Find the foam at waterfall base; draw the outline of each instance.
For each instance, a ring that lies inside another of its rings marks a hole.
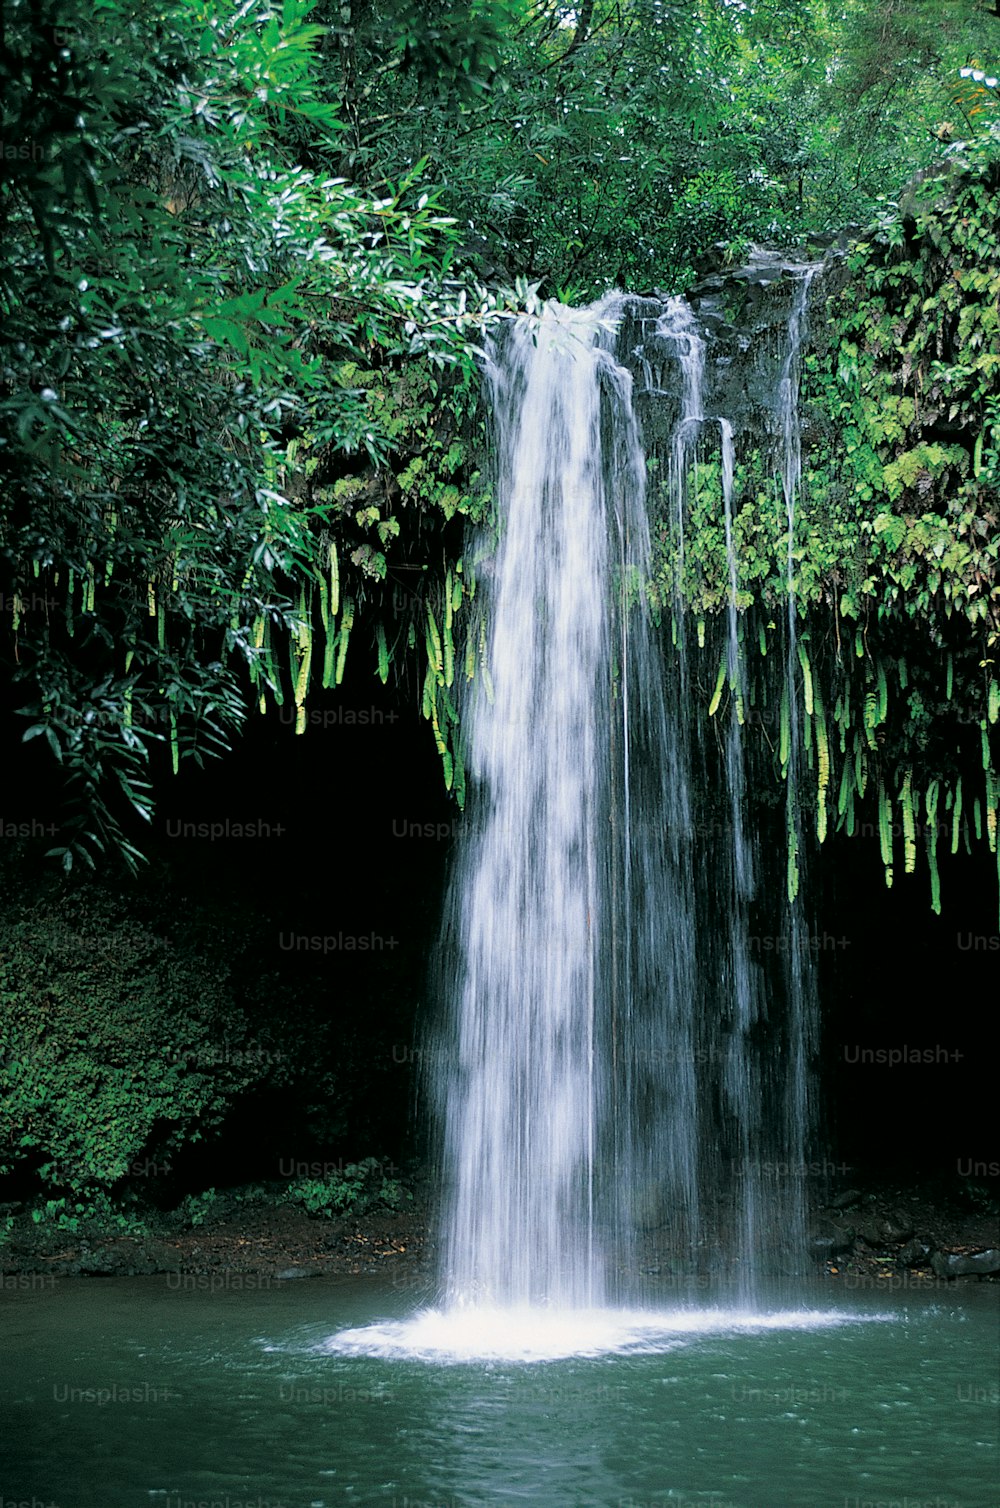
[[[604,1309],[557,1310],[540,1307],[454,1307],[446,1309],[424,1309],[404,1321],[387,1321],[337,1332],[321,1348],[332,1354],[420,1360],[441,1363],[484,1361],[541,1362],[619,1354],[656,1354],[674,1349],[699,1336],[790,1330],[816,1330],[891,1319],[885,1312],[864,1314],[811,1310],[785,1310],[767,1313],[728,1309],[678,1309],[671,1311]]]

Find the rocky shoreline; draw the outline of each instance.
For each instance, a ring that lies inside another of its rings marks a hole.
[[[360,1218],[314,1219],[291,1208],[278,1207],[263,1214],[255,1210],[253,1220],[213,1219],[194,1229],[180,1231],[167,1229],[145,1236],[42,1234],[15,1228],[0,1252],[0,1284],[18,1277],[82,1278],[148,1276],[178,1274],[198,1278],[223,1277],[229,1287],[251,1287],[315,1276],[348,1275],[379,1271],[406,1272],[411,1283],[416,1273],[427,1269],[428,1223],[425,1213],[376,1212]]]
[[[434,1221],[426,1201],[402,1211],[378,1210],[365,1215],[318,1219],[288,1205],[250,1211],[222,1199],[218,1213],[195,1228],[179,1229],[168,1220],[146,1235],[53,1232],[16,1214],[0,1254],[0,1288],[10,1291],[57,1279],[178,1275],[187,1287],[263,1287],[304,1278],[379,1274],[398,1288],[431,1293],[437,1272]],[[993,1200],[977,1211],[945,1196],[932,1201],[918,1188],[884,1185],[846,1189],[813,1214],[807,1270],[841,1287],[934,1288],[961,1282],[1000,1283],[1000,1223]],[[639,1272],[650,1277],[681,1277],[651,1231],[645,1234]]]

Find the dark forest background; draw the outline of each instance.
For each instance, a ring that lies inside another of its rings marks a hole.
[[[1000,959],[996,839],[1000,227],[1000,8],[967,0],[769,3],[505,0],[143,4],[4,0],[0,54],[3,248],[0,254],[0,688],[5,779],[0,823],[0,1199],[54,1221],[132,1219],[213,1188],[279,1180],[292,1162],[353,1166],[371,1156],[411,1170],[427,1151],[416,1109],[422,1023],[434,1006],[434,959],[449,861],[465,820],[460,683],[483,663],[477,550],[495,524],[477,359],[491,328],[549,296],[580,302],[610,287],[685,293],[765,243],[804,258],[841,244],[847,253],[802,380],[809,421],[799,604],[829,707],[853,675],[856,696],[842,726],[871,762],[870,794],[844,795],[822,848],[812,840],[806,896],[823,1010],[824,1158],[860,1170],[991,1191],[990,1032]],[[741,455],[742,529],[757,562],[740,583],[747,625],[765,622],[783,588],[784,547],[759,490],[762,458]],[[650,592],[660,607],[678,587],[692,616],[718,618],[723,566],[709,492],[681,583],[665,543]],[[924,852],[922,827],[938,801],[963,844]],[[785,832],[763,783],[754,798],[778,854]],[[896,826],[897,874],[888,890],[882,821]],[[862,1053],[930,1051],[934,1061],[864,1062]],[[920,862],[900,861],[915,820]],[[708,708],[715,665],[698,682]]]

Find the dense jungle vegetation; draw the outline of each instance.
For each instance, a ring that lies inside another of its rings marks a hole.
[[[306,1102],[302,1150],[344,1146],[359,1156],[390,1132],[357,1111],[411,1027],[421,951],[382,961],[373,1004],[382,1068],[326,1008],[315,968],[264,960],[235,900],[205,902],[178,921],[194,879],[167,873],[154,833],[162,813],[243,747],[258,760],[275,724],[309,738],[342,694],[420,713],[440,762],[434,821],[446,825],[465,800],[458,685],[484,669],[472,526],[491,522],[485,422],[478,405],[478,350],[494,325],[545,297],[586,300],[610,286],[681,293],[762,241],[806,258],[847,232],[848,254],[831,275],[803,376],[807,462],[795,555],[802,672],[791,685],[762,666],[786,587],[787,534],[769,455],[740,455],[738,533],[744,643],[762,651],[758,704],[801,699],[812,775],[801,797],[818,838],[874,812],[886,875],[924,849],[932,906],[941,909],[938,848],[997,850],[1000,416],[1000,6],[973,0],[585,0],[571,7],[546,0],[151,0],[5,0],[0,63],[3,248],[0,254],[0,564],[5,746],[31,795],[8,803],[0,966],[0,1172],[62,1199],[120,1192],[138,1158],[171,1165],[190,1142],[263,1105],[286,1127]],[[651,596],[666,620],[675,602],[703,624],[705,709],[720,702],[718,617],[727,597],[717,475],[706,465],[682,579],[666,538]],[[390,810],[403,747],[341,789],[309,791],[363,826]],[[419,890],[418,914],[433,926],[418,865],[382,885],[368,860],[354,870],[372,905]],[[260,881],[282,893],[307,882],[292,866]],[[780,734],[771,758],[778,785],[788,756]]]

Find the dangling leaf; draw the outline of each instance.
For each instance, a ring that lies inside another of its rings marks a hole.
[[[380,622],[376,629],[376,642],[378,658],[378,676],[383,685],[387,683],[390,659],[384,625]]]
[[[813,711],[813,684],[812,671],[806,646],[803,641],[799,641],[798,648],[798,654],[803,673],[804,706],[807,716],[811,716]]]
[[[429,664],[433,666],[440,684],[444,684],[444,665],[440,634],[435,616],[432,608],[428,605],[427,616],[427,638],[426,645]]]
[[[798,842],[797,825],[790,804],[787,815],[787,863],[786,886],[789,903],[794,903],[798,895],[800,883],[800,875],[798,863]]]
[[[931,882],[931,899],[932,909],[938,916],[941,912],[940,881],[937,858],[938,826],[937,822],[939,783],[938,779],[931,779],[926,795],[927,836],[928,858]]]
[[[879,816],[879,831],[881,855],[885,870],[886,886],[891,889],[893,877],[893,845],[891,801],[880,779],[878,800]]]
[[[912,769],[908,766],[904,774],[900,798],[902,817],[904,845],[904,872],[908,874],[915,872],[916,862],[916,846],[914,801],[912,789]]]
[[[335,684],[339,686],[342,682],[346,661],[348,643],[354,619],[354,606],[353,601],[349,596],[344,602],[340,629],[337,642],[337,654],[335,672]]]
[[[790,753],[790,724],[789,695],[787,682],[782,691],[779,716],[779,759],[783,777],[787,770]]]
[[[708,712],[709,717],[713,717],[718,709],[726,680],[727,668],[727,654],[725,648],[721,657],[715,689],[709,705]]]
[[[339,564],[336,544],[332,540],[329,545],[328,557],[329,567],[329,612],[331,619],[337,617],[340,606],[340,593]]]
[[[957,778],[952,813],[952,831],[951,850],[952,854],[957,854],[959,844],[960,826],[962,815],[962,778],[960,774]]]

